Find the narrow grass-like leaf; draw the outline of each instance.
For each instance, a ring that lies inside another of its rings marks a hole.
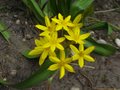
[[[85,27],[84,29],[89,30],[93,30],[106,29],[108,26],[109,25],[105,22],[97,22],[93,24]]]
[[[57,5],[56,0],[48,0],[48,1],[50,5],[51,10],[55,16],[56,15],[60,12],[58,12],[58,8]]]
[[[35,0],[21,0],[27,5],[25,6],[29,7],[29,9],[33,12],[37,19],[40,23],[43,23],[44,19],[44,14],[38,4]]]
[[[7,41],[9,41],[10,36],[10,32],[6,31],[8,30],[7,25],[6,27],[4,23],[0,22],[0,32]]]
[[[108,25],[108,35],[112,34],[113,30],[112,26],[109,24]]]
[[[94,0],[78,0],[74,1],[74,2],[71,7],[70,12],[70,14],[73,16],[71,17],[75,17],[77,14],[82,12],[92,4]]]
[[[32,59],[40,57],[36,55],[37,56],[33,56],[29,55],[29,52],[32,50],[26,50],[22,52],[22,55],[29,59]]]
[[[115,53],[117,49],[113,46],[108,44],[102,44],[98,43],[94,40],[91,38],[87,39],[85,42],[85,46],[87,47],[91,46],[95,46],[95,52],[98,54],[105,56],[109,56]]]

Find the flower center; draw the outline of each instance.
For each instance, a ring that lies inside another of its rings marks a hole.
[[[65,64],[66,63],[62,61],[59,63],[60,66],[64,66]]]
[[[66,22],[64,21],[65,20],[61,21],[61,24],[64,26],[66,26]]]
[[[83,57],[84,55],[85,54],[81,51],[79,54],[79,56]]]

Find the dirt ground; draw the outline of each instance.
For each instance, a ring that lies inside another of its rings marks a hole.
[[[11,32],[10,42],[5,41],[1,34],[0,37],[0,77],[13,83],[19,82],[23,80],[28,77],[35,71],[36,71],[39,66],[37,61],[31,61],[27,60],[24,56],[21,55],[21,51],[25,50],[29,48],[33,48],[34,46],[34,37],[35,39],[38,35],[38,31],[34,28],[35,23],[32,20],[32,16],[28,13],[23,4],[20,0],[0,0],[0,21],[3,21],[9,27],[8,31]],[[67,73],[65,77],[61,80],[60,81],[56,76],[51,85],[51,90],[93,90],[90,88],[98,88],[94,90],[104,90],[99,88],[115,88],[119,89],[120,87],[120,53],[118,50],[114,55],[107,57],[105,57],[94,54],[93,57],[95,57],[96,61],[95,63],[88,63],[87,61],[86,65],[90,66],[95,67],[95,69],[89,68],[86,67],[81,70],[76,67],[77,71],[76,74]],[[118,10],[113,12],[109,12],[95,13],[95,17],[100,19],[101,20],[107,21],[115,25],[120,26],[120,10]],[[120,5],[120,1],[118,0],[101,0],[96,0],[95,3],[95,10],[98,11],[116,8]],[[113,32],[112,36],[106,36],[106,31],[102,30],[99,31],[95,31],[94,35],[95,34],[97,38],[101,38],[109,42],[112,42],[115,46],[114,42],[115,38],[120,38],[120,31],[117,31]],[[48,85],[46,82],[41,85],[39,85],[25,90],[47,90]],[[0,86],[0,90],[18,90],[16,89],[10,88],[2,86]],[[79,88],[80,89],[75,89],[75,88]],[[108,89],[103,89],[106,90]]]

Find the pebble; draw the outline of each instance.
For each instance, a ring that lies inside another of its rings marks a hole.
[[[3,78],[3,81],[7,81],[7,78]]]
[[[28,25],[28,23],[29,22],[25,21],[25,25]]]
[[[31,39],[31,35],[29,34],[27,34],[26,37],[26,39]]]
[[[24,42],[27,40],[24,38],[21,40]]]
[[[15,18],[16,18],[19,16],[17,15],[12,16]]]
[[[20,24],[20,20],[18,18],[16,21],[16,24]]]
[[[107,44],[107,43],[104,39],[100,39],[98,40],[97,41],[97,42],[103,44]]]
[[[80,88],[78,87],[71,87],[71,89],[69,90],[80,90]]]
[[[118,47],[120,47],[120,39],[118,38],[117,39],[116,37],[115,42]]]
[[[14,76],[16,75],[17,71],[15,70],[11,70],[10,74]]]

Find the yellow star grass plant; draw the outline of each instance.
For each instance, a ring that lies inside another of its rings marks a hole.
[[[59,76],[60,79],[64,77],[65,73],[65,69],[66,70],[70,72],[75,72],[73,68],[70,64],[72,60],[70,59],[72,58],[65,58],[65,52],[64,51],[60,51],[60,59],[56,57],[52,57],[51,55],[50,60],[55,64],[53,64],[47,69],[53,71],[54,71],[58,69],[60,69],[60,78]]]
[[[75,25],[70,21],[71,17],[70,15],[68,16],[64,19],[62,15],[59,13],[58,15],[58,19],[54,18],[52,18],[52,22],[53,20],[56,24],[57,23],[56,29],[57,31],[62,29],[62,28],[67,31],[69,31],[69,27],[73,27]]]
[[[28,55],[40,55],[39,64],[40,65],[42,65],[47,57],[49,57],[50,61],[54,63],[55,64],[50,65],[48,69],[52,71],[58,70],[59,68],[60,72],[60,79],[64,77],[65,73],[65,69],[66,70],[70,72],[75,72],[73,68],[70,64],[76,60],[78,60],[78,63],[81,68],[84,66],[84,58],[87,61],[92,62],[96,61],[89,55],[94,49],[94,46],[92,46],[84,50],[84,40],[90,36],[90,33],[81,34],[80,32],[83,25],[84,24],[80,23],[81,17],[82,17],[80,13],[78,16],[77,15],[73,21],[70,20],[71,18],[70,14],[69,16],[68,16],[64,19],[62,15],[59,12],[58,17],[53,17],[51,22],[47,15],[46,17],[45,15],[45,25],[47,26],[40,25],[36,25],[37,28],[43,31],[40,35],[40,39],[35,39],[35,43],[36,47],[28,53],[30,54]],[[74,55],[69,58],[65,58],[65,50],[64,52],[65,43],[61,43],[65,41],[67,42],[69,39],[69,41],[73,41],[76,43],[74,44],[79,44],[79,49],[78,49],[74,46],[72,45],[71,44],[69,49],[71,48],[74,53]],[[64,35],[64,33],[63,31],[61,36],[61,32],[58,30],[63,30],[67,31],[68,35]],[[59,49],[60,51],[60,58],[58,58],[56,54],[58,50],[55,49]]]
[[[84,44],[84,41],[82,40],[84,40],[90,36],[90,33],[82,34],[80,36],[80,29],[78,28],[74,28],[74,30],[72,30],[68,31],[68,34],[70,35],[65,35],[66,38],[71,41],[71,40],[78,44]]]
[[[71,45],[70,46],[70,47],[74,53],[74,56],[72,56],[73,61],[74,60],[78,60],[78,63],[81,68],[84,66],[84,59],[89,62],[94,62],[95,61],[94,58],[93,58],[89,55],[95,48],[96,47],[92,46],[84,50],[84,46],[85,45],[81,44],[80,43],[79,48],[78,50],[75,46]]]

